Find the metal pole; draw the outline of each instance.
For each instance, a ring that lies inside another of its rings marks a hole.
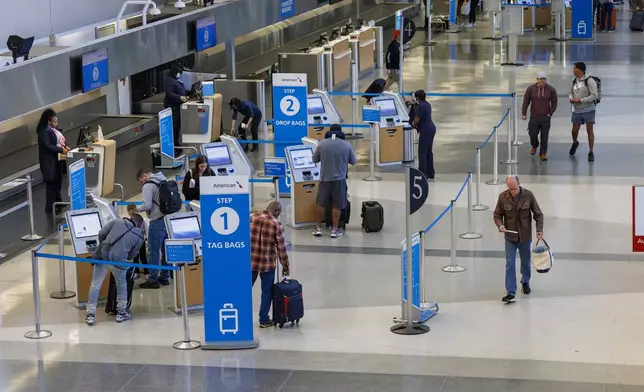
[[[398,91],[400,94],[404,92],[403,77],[404,47],[403,38],[404,24],[403,26],[404,20],[401,15],[401,22],[399,38],[400,53],[399,60],[399,70]]]
[[[494,38],[496,38],[496,22],[497,12],[492,12],[491,25],[491,33],[490,37],[493,39]]]
[[[40,321],[41,317],[40,303],[39,284],[38,261],[36,254],[36,250],[34,248],[31,252],[32,266],[32,274],[33,294],[35,317],[35,330],[32,330],[25,333],[24,337],[30,339],[42,339],[50,337],[52,335],[51,331],[41,329]]]
[[[199,341],[191,340],[190,335],[189,327],[188,310],[186,290],[185,273],[185,265],[180,265],[178,272],[180,276],[180,289],[181,301],[184,336],[184,341],[179,341],[173,344],[173,348],[180,350],[190,350],[198,348],[202,345]]]
[[[476,201],[475,205],[471,208],[475,211],[482,211],[487,210],[490,208],[486,205],[481,204],[480,199],[481,172],[481,149],[477,147],[476,152],[476,182],[475,186],[476,186],[475,190],[476,194],[475,197]]]
[[[518,140],[518,128],[519,114],[518,99],[516,89],[516,74],[513,70],[511,80],[513,80],[514,89],[511,93],[513,94],[512,101],[513,108],[512,119],[513,134],[514,138],[513,143],[514,146],[518,146],[524,143]],[[518,160],[518,155],[514,158]]]
[[[427,0],[426,3],[425,11],[425,16],[427,20],[427,24],[426,26],[427,30],[426,35],[426,42],[423,43],[423,46],[431,46],[435,45],[435,42],[432,42],[431,16],[431,4],[433,0]]]
[[[384,45],[383,26],[374,26],[373,29],[375,30],[376,48],[375,57],[376,55],[376,67],[379,69],[385,69],[384,60]]]
[[[555,12],[555,36],[556,40],[561,40],[562,20],[561,22],[562,16],[559,12]]]
[[[515,34],[509,34],[508,37],[508,56],[507,63],[511,65],[516,64],[517,62],[517,56],[518,36]]]
[[[467,232],[459,235],[460,238],[465,239],[478,239],[482,237],[482,235],[478,233],[474,232],[472,214],[473,208],[473,204],[472,197],[473,199],[472,190],[472,172],[469,172],[467,182],[467,196],[468,200],[467,207]]]
[[[359,58],[359,40],[352,37],[349,42],[351,49],[350,71],[351,83],[351,93],[357,93],[359,89],[359,64],[358,66]],[[355,94],[351,96],[352,102],[352,125],[357,124],[358,112],[358,98]],[[346,135],[347,138],[352,139],[358,139],[363,138],[362,133],[356,132],[355,126],[352,126],[352,130],[350,135]]]
[[[507,123],[507,138],[506,142],[507,146],[507,159],[503,161],[500,162],[500,163],[509,165],[518,163],[518,161],[514,159],[513,160],[512,145],[512,133],[511,120],[511,116],[508,116]]]
[[[274,188],[275,200],[280,203],[279,183],[279,178],[274,176],[273,181]],[[284,226],[282,226],[284,230],[285,244],[287,247],[291,245],[291,243],[287,238],[286,234],[286,230]],[[281,217],[277,219],[281,222]]]
[[[376,125],[371,123],[370,128],[369,151],[369,161],[370,175],[364,178],[363,177],[363,181],[382,181],[382,177],[376,176],[375,171],[375,147],[376,131],[375,133]]]
[[[61,259],[59,261],[59,269],[60,291],[51,293],[50,297],[54,299],[65,299],[74,297],[77,293],[66,290],[66,282],[65,261]],[[64,255],[64,225],[60,224],[58,227],[58,247],[59,255],[62,256]]]
[[[420,259],[419,272],[420,274],[419,281],[421,285],[421,304],[427,302],[426,295],[426,285],[425,274],[426,270],[425,265],[425,235],[424,231],[420,231],[419,234],[420,240],[419,247]]]
[[[35,233],[33,206],[32,180],[31,175],[26,175],[27,183],[27,197],[29,217],[30,227],[30,234],[23,236],[21,240],[30,241],[34,241],[42,239],[43,237]]]
[[[451,248],[450,252],[451,258],[451,264],[443,267],[440,269],[444,272],[454,273],[463,272],[467,269],[456,264],[456,233],[455,210],[455,200],[451,200],[450,205],[450,226]]]
[[[499,142],[498,137],[498,127],[494,127],[494,146],[493,169],[493,179],[486,181],[486,184],[491,185],[498,185],[502,183],[499,179],[498,165],[499,161],[499,151],[498,146]]]
[[[325,63],[324,56],[321,52],[319,55],[318,53],[318,88],[324,90],[326,90],[326,82],[325,67]]]

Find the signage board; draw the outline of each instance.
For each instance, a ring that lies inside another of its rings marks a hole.
[[[159,112],[158,116],[159,120],[159,127],[160,149],[161,154],[165,155],[170,158],[174,159],[174,147],[173,124],[173,117],[171,108],[167,108]]]
[[[421,262],[420,257],[421,253],[420,244],[420,233],[417,232],[412,235],[412,293],[412,305],[417,308],[420,308],[422,300],[421,295],[421,277],[420,266]],[[403,240],[402,245],[402,257],[403,283],[402,298],[405,303],[407,300],[407,285],[409,281],[409,275],[407,272],[407,265],[406,261],[407,251],[406,240]]]
[[[280,16],[282,19],[286,19],[295,16],[296,12],[295,7],[295,0],[280,0]]]
[[[580,39],[589,40],[593,39],[593,16],[594,12],[593,5],[593,1],[585,0],[572,0],[571,5],[571,37],[574,39]],[[617,12],[614,8],[612,12]]]
[[[70,200],[71,210],[80,210],[86,208],[86,177],[85,162],[83,158],[69,165]]]
[[[196,20],[196,51],[199,52],[213,47],[217,45],[216,34],[216,25],[215,16],[210,16]]]
[[[362,110],[362,122],[369,124],[379,124],[380,120],[380,107],[373,105],[363,105]]]
[[[287,171],[287,167],[286,158],[269,157],[265,157],[264,160],[264,177],[286,177]]]
[[[108,54],[107,49],[101,49],[81,56],[82,69],[81,71],[82,75],[82,92],[85,93],[95,90],[108,84],[109,82],[109,77]]]
[[[410,208],[409,215],[412,215],[422,207],[427,199],[429,191],[429,186],[428,181],[424,174],[420,171],[412,167],[409,167],[410,173],[410,187],[409,191],[411,196],[410,199]]]

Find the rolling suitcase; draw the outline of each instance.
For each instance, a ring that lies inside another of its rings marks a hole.
[[[290,322],[292,326],[299,323],[300,319],[304,317],[303,293],[302,286],[297,280],[286,277],[280,281],[279,264],[276,270],[276,282],[273,287],[273,301],[272,305],[273,311],[273,322],[282,329],[286,323]]]
[[[371,83],[365,92],[365,94],[382,94],[386,85],[386,80],[382,78],[378,78]],[[370,95],[364,95],[363,98],[368,102],[374,97]]]
[[[366,233],[373,232],[377,232],[383,229],[384,223],[384,210],[380,203],[376,201],[366,201],[362,203],[362,226]]]
[[[642,32],[644,31],[644,11],[637,11],[633,13],[629,26],[629,27],[631,31]]]
[[[341,211],[341,214],[338,227],[340,229],[345,229],[347,224],[349,223],[351,210],[351,202],[347,200],[347,204],[346,208]],[[328,206],[325,210],[325,214],[324,221],[329,229],[332,227],[332,207]]]
[[[107,301],[105,307],[105,311],[107,314],[116,315],[117,313],[117,298],[116,283],[114,278],[110,272],[110,281],[109,285]],[[127,288],[127,304],[126,309],[129,310],[131,306],[132,302],[132,296],[134,285],[134,277],[135,269],[136,268],[132,267],[127,270],[126,274]]]

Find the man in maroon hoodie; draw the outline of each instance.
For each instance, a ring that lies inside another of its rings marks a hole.
[[[544,72],[540,72],[537,76],[536,83],[528,87],[524,96],[522,108],[522,119],[526,122],[528,106],[530,109],[530,117],[528,127],[532,147],[530,151],[530,155],[535,155],[538,147],[540,146],[539,156],[542,161],[547,161],[547,155],[548,139],[552,116],[556,110],[557,106],[557,93],[554,87],[547,84],[547,77]],[[541,133],[541,139],[539,142],[539,133]]]

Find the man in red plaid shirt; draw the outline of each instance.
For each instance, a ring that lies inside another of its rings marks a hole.
[[[260,328],[267,328],[274,325],[268,314],[271,306],[273,296],[272,292],[278,258],[283,267],[283,275],[289,275],[289,264],[282,224],[278,219],[281,212],[281,203],[272,200],[263,212],[251,215],[250,222],[252,285],[257,280],[258,274],[261,278],[261,301],[259,313]]]

